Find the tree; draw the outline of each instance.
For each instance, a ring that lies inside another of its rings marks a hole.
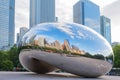
[[[0,51],[0,70],[3,70],[2,67],[3,60],[4,61],[8,59],[8,56],[6,52],[4,51]]]
[[[8,53],[9,57],[9,60],[13,62],[14,67],[18,67],[20,65],[19,58],[19,52],[17,47],[15,46],[13,46]]]
[[[10,50],[6,51],[0,51],[0,72],[2,70],[6,71],[13,70],[13,67],[22,67],[19,61],[19,52],[18,48],[14,45]]]
[[[116,68],[120,68],[120,45],[117,45],[113,47],[114,57],[114,67]]]
[[[1,66],[2,70],[9,71],[13,70],[13,65],[12,61],[8,60],[4,60],[6,61],[3,61]]]

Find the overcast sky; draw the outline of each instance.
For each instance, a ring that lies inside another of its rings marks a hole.
[[[120,9],[119,11],[120,7],[120,0],[90,0],[100,6],[101,11],[101,15],[104,15],[111,19],[112,31],[111,30],[112,34],[112,42],[116,42],[114,41],[120,42]],[[19,32],[19,28],[22,27],[29,27],[29,0],[16,0],[15,9],[15,26],[16,30],[15,33],[18,33]],[[72,11],[73,9],[72,10],[73,5],[79,0],[56,0],[56,15],[59,19],[60,22],[72,22]]]

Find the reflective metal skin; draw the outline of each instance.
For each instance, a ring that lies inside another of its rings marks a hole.
[[[68,72],[85,77],[98,77],[105,74],[111,70],[113,63],[113,52],[111,47],[109,43],[100,35],[98,33],[87,27],[79,24],[71,23],[42,23],[30,29],[23,37],[20,44],[19,43],[19,47],[21,51],[19,57],[21,63],[27,70],[32,71],[38,73],[47,73],[51,71],[53,71],[57,69],[61,69],[67,72]]]

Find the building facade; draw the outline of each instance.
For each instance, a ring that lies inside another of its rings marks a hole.
[[[16,43],[18,45],[20,38],[20,33],[17,33],[17,34],[16,38],[17,36]]]
[[[15,28],[14,30],[15,26],[14,20],[15,10],[15,0],[0,0],[0,50],[5,50],[13,46],[14,44],[14,36]]]
[[[55,0],[30,0],[30,25],[28,26],[32,27],[40,23],[49,22],[55,22]]]
[[[111,44],[111,20],[108,18],[104,16],[101,16],[101,32],[102,36],[106,38],[109,43]]]
[[[20,34],[19,35],[21,40],[24,35],[28,30],[29,29],[25,27],[21,27],[20,30]]]
[[[88,0],[79,0],[73,7],[73,21],[76,23],[78,23],[89,27],[93,29],[97,32],[100,33],[100,10],[99,6]]]

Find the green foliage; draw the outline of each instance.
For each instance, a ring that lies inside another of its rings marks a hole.
[[[1,65],[2,63],[1,68],[2,70],[9,71],[13,70],[13,62],[9,60],[6,60],[2,61]]]
[[[114,55],[114,67],[119,68],[120,68],[120,45],[115,45],[117,46],[113,47]]]
[[[8,53],[9,57],[9,60],[13,62],[15,68],[16,67],[19,65],[19,54],[18,50],[16,46],[15,46],[13,47],[12,47]]]
[[[14,46],[8,51],[0,51],[0,71],[4,71],[2,70],[7,71],[13,70],[13,67],[22,67],[19,61],[19,51],[17,47],[15,46]]]
[[[8,54],[4,51],[0,51],[0,70],[2,70],[2,62],[8,59]]]

